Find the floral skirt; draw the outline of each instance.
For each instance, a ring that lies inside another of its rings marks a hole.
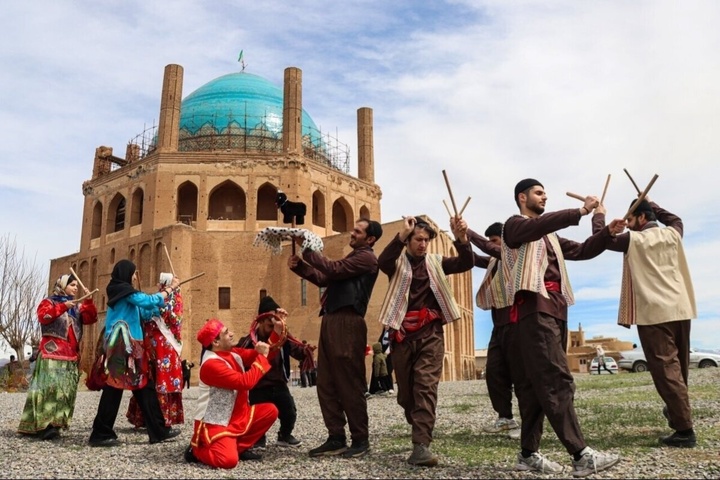
[[[164,394],[158,392],[157,394],[161,410],[167,427],[184,423],[184,412],[181,392]],[[135,398],[131,396],[126,416],[129,422],[137,428],[141,428],[145,426],[143,415]]]
[[[149,366],[149,358],[143,342],[131,338],[127,328],[119,322],[113,328],[106,342],[105,348],[106,356],[107,385],[120,389],[132,390],[145,388],[148,380]]]
[[[80,375],[77,362],[51,359],[44,359],[41,354],[38,358],[27,394],[25,405],[17,432],[27,434],[35,434],[51,426],[67,429],[73,417]]]

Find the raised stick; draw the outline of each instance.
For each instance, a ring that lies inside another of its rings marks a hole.
[[[445,200],[443,200],[443,205],[444,205],[449,216],[450,217],[452,217],[453,216]]]
[[[70,267],[70,270],[72,274],[78,282],[78,283],[83,290],[83,291],[87,290],[83,283],[80,279],[76,272],[74,271],[72,267]]]
[[[173,275],[173,277],[177,276],[174,269],[168,250],[165,243],[163,243],[163,248],[170,266],[171,271]]]
[[[91,296],[95,293],[99,291],[100,290],[96,288],[96,289],[90,292],[83,296],[73,300],[76,303],[81,301]]]
[[[638,198],[632,205],[625,216],[624,215],[624,220],[627,220],[632,213],[645,198],[647,194],[655,182],[659,175],[655,174],[644,191],[640,194]]]
[[[566,192],[567,197],[568,196],[584,202],[585,201],[585,197],[575,193],[570,192]]]
[[[636,190],[638,194],[642,192],[641,191],[636,183],[629,173],[627,169],[623,168],[624,171],[632,183]]]
[[[462,207],[459,213],[458,212],[458,216],[462,216],[463,213],[468,204],[471,199],[471,197],[468,197],[466,201]]]
[[[292,249],[291,251],[293,256],[297,255],[296,254],[296,243],[293,237],[291,240]],[[293,230],[296,226],[296,222],[295,217],[293,214],[292,221],[292,226]]]
[[[456,217],[458,214],[458,212],[452,191],[449,182],[447,175],[445,170],[442,170],[442,171],[444,178],[450,197],[453,208],[453,212],[454,210]]]
[[[609,184],[611,178],[611,174],[608,174],[606,182],[604,188],[602,196],[600,202],[600,204],[604,204],[604,199],[606,195]]]
[[[185,280],[181,281],[178,285],[179,286],[190,281],[200,277],[204,275],[205,273],[206,272],[202,272],[200,273],[195,275]]]

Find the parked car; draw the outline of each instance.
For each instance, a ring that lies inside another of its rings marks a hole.
[[[620,352],[620,358],[618,362],[619,368],[633,372],[644,372],[648,370],[648,365],[644,353],[640,348],[636,350],[626,351]],[[690,368],[703,368],[716,367],[720,366],[720,355],[711,353],[701,352],[691,349],[690,352]]]
[[[618,366],[615,360],[612,357],[604,356],[605,365],[610,372],[609,372],[601,366],[598,373],[598,357],[594,357],[592,361],[591,361],[589,373],[592,374],[605,374],[618,373]]]

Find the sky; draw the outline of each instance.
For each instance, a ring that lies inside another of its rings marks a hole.
[[[448,220],[442,201],[450,202],[441,171],[446,170],[458,208],[471,196],[464,218],[477,232],[518,212],[511,195],[515,184],[526,176],[541,180],[548,195],[547,212],[581,206],[565,192],[601,196],[607,175],[612,175],[605,201],[609,218],[622,217],[636,192],[622,169],[627,169],[642,189],[656,173],[659,177],[649,194],[652,200],[684,220],[684,244],[695,289],[699,317],[692,324],[691,345],[701,349],[720,349],[720,308],[717,252],[720,248],[720,215],[711,202],[717,197],[716,165],[720,149],[720,3],[712,1],[435,1],[431,2],[370,0],[351,2],[312,0],[251,2],[183,0],[110,2],[38,0],[31,2],[3,2],[0,6],[0,115],[0,235],[9,233],[39,264],[79,251],[83,200],[82,182],[91,178],[95,148],[104,144],[123,157],[128,141],[157,121],[164,66],[177,63],[184,67],[183,98],[212,79],[241,70],[236,58],[243,49],[247,72],[257,74],[282,87],[284,68],[299,67],[303,75],[303,106],[322,131],[337,132],[338,141],[349,145],[351,174],[357,175],[356,110],[371,106],[374,114],[375,182],[382,188],[382,222],[394,221],[405,215],[426,214],[443,226]],[[588,338],[601,335],[639,343],[636,330],[616,325],[622,255],[608,251],[591,261],[569,262],[569,272],[577,303],[569,309],[569,329],[582,327]],[[490,313],[475,309],[475,347],[486,348],[491,329]],[[579,225],[562,230],[560,236],[580,241],[590,235],[590,218],[585,216]],[[473,271],[473,290],[477,289],[485,271]]]

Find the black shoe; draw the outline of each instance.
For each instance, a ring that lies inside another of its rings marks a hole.
[[[257,461],[262,460],[262,455],[259,454],[251,451],[250,450],[246,450],[240,454],[239,459],[242,461]]]
[[[49,425],[46,429],[41,432],[40,433],[39,437],[43,440],[52,440],[57,438],[60,437],[60,432],[58,428],[51,425]]]
[[[695,433],[686,434],[682,434],[676,431],[672,434],[668,436],[659,438],[659,441],[661,445],[672,447],[687,448],[695,448],[697,441]]]
[[[669,410],[667,406],[664,406],[662,411],[663,415],[666,419],[668,423],[669,428],[673,429],[671,430],[676,430],[670,419],[669,412]]]
[[[181,431],[178,429],[168,428],[165,433],[165,434],[162,438],[158,439],[150,440],[149,443],[152,444],[168,441],[180,435]]]
[[[263,435],[259,440],[255,442],[255,443],[251,448],[251,450],[257,450],[261,451],[266,449],[267,445],[267,440],[265,435]]]
[[[310,457],[331,456],[340,455],[348,449],[345,437],[331,435],[323,445],[309,451],[308,453]]]
[[[349,449],[342,453],[342,458],[358,458],[363,456],[368,453],[370,446],[368,440],[364,440],[360,441],[353,441]]]
[[[112,447],[120,445],[121,442],[116,438],[105,438],[107,439],[95,440],[89,440],[89,445],[92,447]]]
[[[186,449],[184,453],[184,458],[187,463],[199,463],[199,461],[195,456],[192,450],[192,446],[190,444]]]
[[[284,447],[299,447],[302,443],[302,441],[298,440],[291,434],[286,435],[282,435],[278,434],[278,438],[276,444],[276,445]]]

